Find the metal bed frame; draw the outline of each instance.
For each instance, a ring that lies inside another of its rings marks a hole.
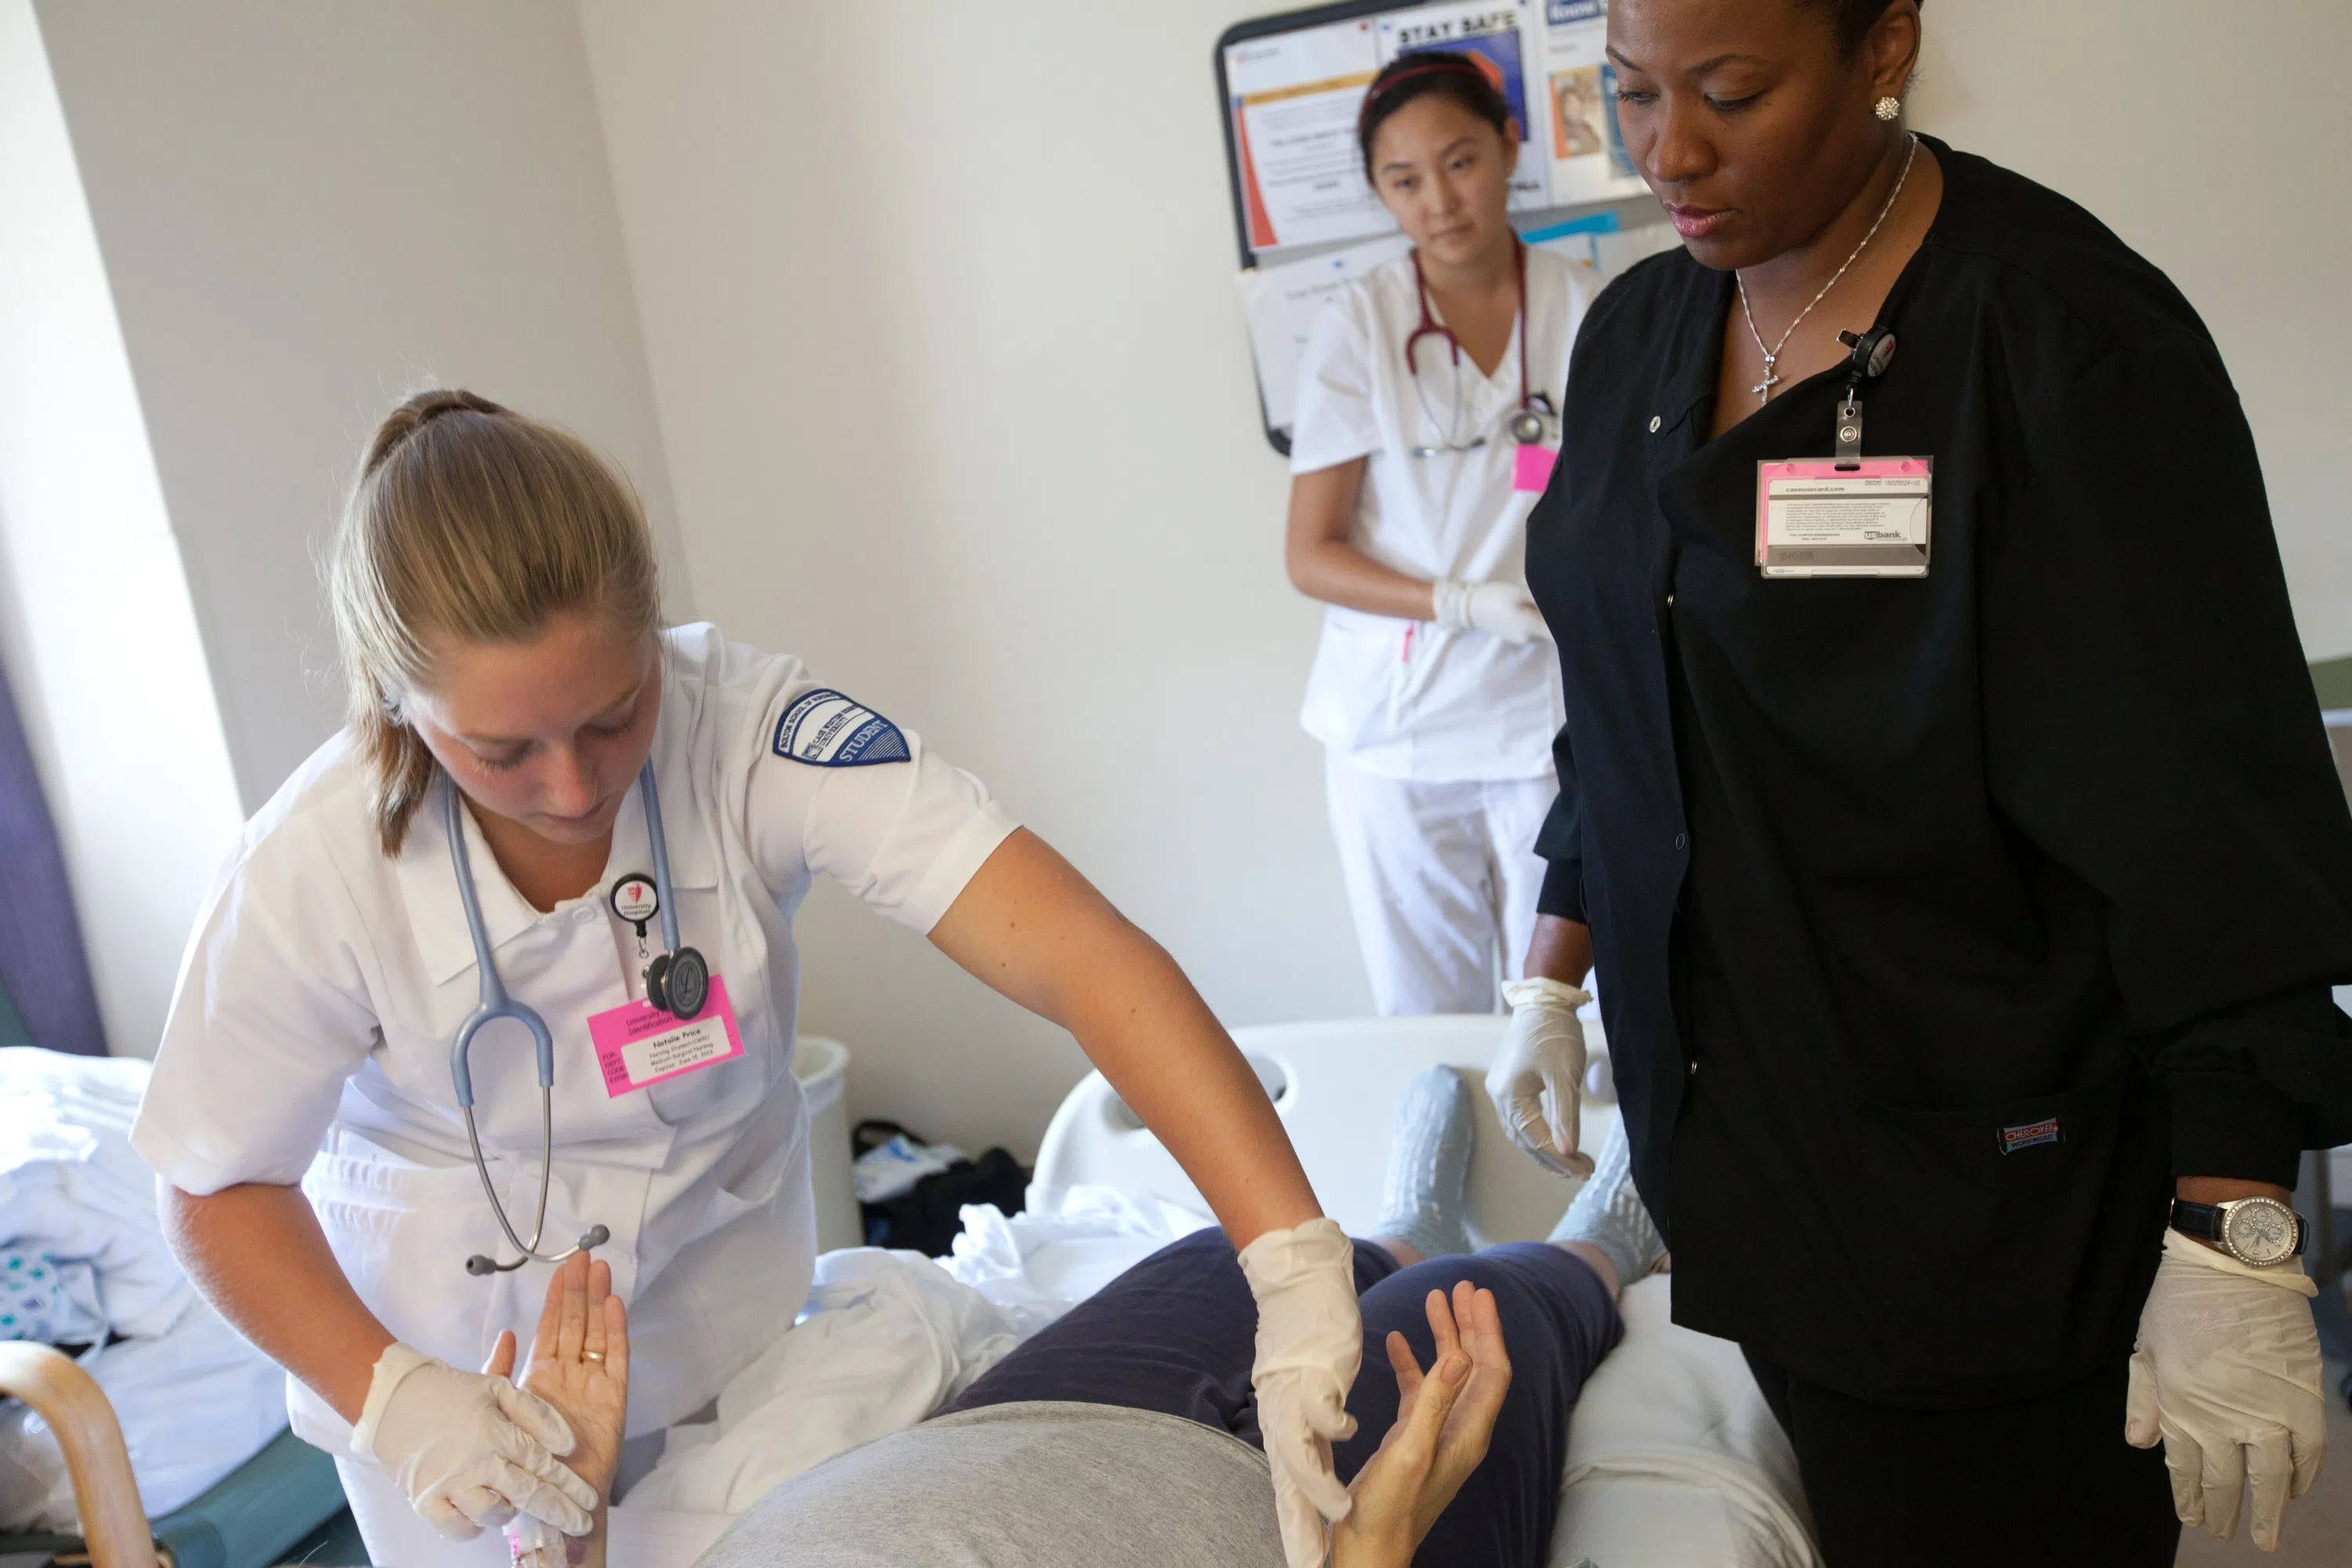
[[[0,1342],[0,1395],[18,1398],[36,1411],[54,1432],[65,1458],[80,1528],[79,1535],[0,1536],[0,1563],[47,1563],[61,1568],[260,1568],[278,1563],[343,1508],[343,1496],[331,1457],[284,1432],[195,1500],[152,1521],[145,1514],[121,1426],[110,1402],[90,1373],[62,1351],[32,1342]]]

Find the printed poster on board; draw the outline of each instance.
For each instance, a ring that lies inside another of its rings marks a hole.
[[[1543,73],[1550,195],[1554,205],[1573,205],[1641,195],[1646,189],[1625,151],[1618,120],[1616,75],[1605,54],[1607,0],[1544,0]]]
[[[1254,251],[1362,238],[1392,231],[1395,225],[1363,177],[1355,132],[1359,106],[1381,63],[1372,18],[1363,17],[1228,45],[1224,54],[1225,78],[1248,244]]]
[[[1430,49],[1465,54],[1479,64],[1503,96],[1522,134],[1520,153],[1512,182],[1511,208],[1524,210],[1550,206],[1549,171],[1540,139],[1548,114],[1538,92],[1532,99],[1534,113],[1530,113],[1529,37],[1535,32],[1535,6],[1531,0],[1519,4],[1466,3],[1427,5],[1379,16],[1380,61],[1383,66],[1402,55]]]

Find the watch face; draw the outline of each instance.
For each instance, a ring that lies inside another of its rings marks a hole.
[[[2257,1267],[2268,1267],[2283,1261],[2293,1254],[2295,1230],[2292,1211],[2273,1199],[2260,1198],[2242,1201],[2230,1206],[2224,1223],[2224,1237],[2228,1249],[2243,1261]]]

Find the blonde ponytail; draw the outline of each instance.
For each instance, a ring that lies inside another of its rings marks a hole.
[[[436,772],[432,754],[398,708],[406,693],[431,689],[433,638],[502,643],[530,641],[557,615],[584,612],[603,616],[616,631],[651,635],[660,626],[658,575],[648,529],[635,496],[620,474],[575,437],[458,389],[419,392],[396,406],[371,439],[339,530],[328,571],[328,586],[348,691],[347,722],[371,776],[370,812],[384,855],[396,857]]]

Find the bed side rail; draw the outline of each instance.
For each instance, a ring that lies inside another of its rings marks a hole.
[[[0,1342],[0,1394],[18,1398],[40,1415],[57,1436],[64,1455],[92,1568],[158,1568],[158,1560],[119,1421],[108,1399],[94,1379],[70,1358],[46,1344]]]

